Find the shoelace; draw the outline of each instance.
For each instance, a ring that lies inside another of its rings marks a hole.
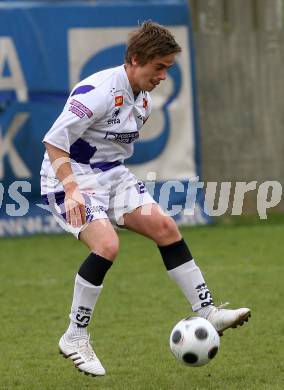
[[[97,359],[97,357],[94,351],[90,342],[90,336],[89,334],[88,339],[84,340],[81,341],[79,347],[80,355],[81,353],[82,357],[86,362],[92,360]]]
[[[226,303],[221,303],[220,305],[215,308],[219,309],[222,309],[229,305],[229,302],[224,302]]]

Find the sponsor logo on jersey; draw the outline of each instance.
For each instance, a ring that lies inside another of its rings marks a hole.
[[[120,112],[120,108],[115,108],[113,112],[112,113],[112,118],[107,120],[107,122],[109,125],[114,124],[119,124],[121,119],[117,118]]]
[[[72,99],[72,100],[70,103],[69,111],[73,112],[76,115],[81,118],[83,118],[86,114],[88,118],[91,118],[93,115],[92,111],[80,102],[74,99]]]
[[[115,108],[112,114],[112,118],[116,118],[119,114],[120,112],[120,108]]]
[[[123,105],[123,96],[121,95],[117,96],[115,98],[115,106],[118,107]]]
[[[119,118],[116,118],[112,119],[108,119],[107,123],[110,125],[113,124],[120,124],[120,119]]]
[[[139,133],[138,131],[134,132],[122,133],[117,133],[109,131],[106,131],[104,139],[105,139],[122,143],[127,144],[134,142],[135,140],[139,138]]]

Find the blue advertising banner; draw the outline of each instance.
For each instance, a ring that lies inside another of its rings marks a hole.
[[[41,140],[63,108],[65,100],[75,83],[98,70],[122,64],[127,36],[139,22],[150,19],[170,27],[183,49],[183,53],[169,73],[168,80],[153,93],[154,110],[136,146],[134,156],[127,162],[132,171],[148,185],[157,201],[180,223],[186,224],[205,223],[207,219],[202,203],[202,193],[196,186],[200,172],[197,113],[194,83],[193,55],[189,28],[190,23],[186,1],[152,2],[116,3],[108,1],[95,3],[37,3],[33,2],[7,3],[0,4],[0,206],[0,236],[58,232],[62,231],[41,201],[39,173],[44,150]]]

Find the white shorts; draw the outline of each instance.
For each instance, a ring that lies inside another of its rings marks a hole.
[[[64,204],[65,193],[61,184],[58,180],[51,177],[41,176],[41,187],[42,197],[57,221],[65,230],[71,233],[78,238],[80,233],[90,222],[100,219],[109,219],[113,225],[119,226],[123,226],[123,215],[131,212],[141,206],[156,203],[152,197],[148,192],[143,182],[139,180],[122,164],[106,171],[84,175],[77,175],[76,178],[80,190],[85,200],[86,216],[86,225],[79,228],[75,228],[66,223],[66,214]]]

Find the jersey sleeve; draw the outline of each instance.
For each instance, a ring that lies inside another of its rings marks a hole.
[[[93,87],[90,91],[86,92],[82,89],[83,93],[76,93],[76,91],[81,90],[79,86],[69,97],[62,112],[56,120],[53,125],[44,137],[43,141],[53,145],[69,153],[70,147],[87,129],[89,127],[97,121],[101,119],[107,110],[107,103],[106,99],[98,90]]]

